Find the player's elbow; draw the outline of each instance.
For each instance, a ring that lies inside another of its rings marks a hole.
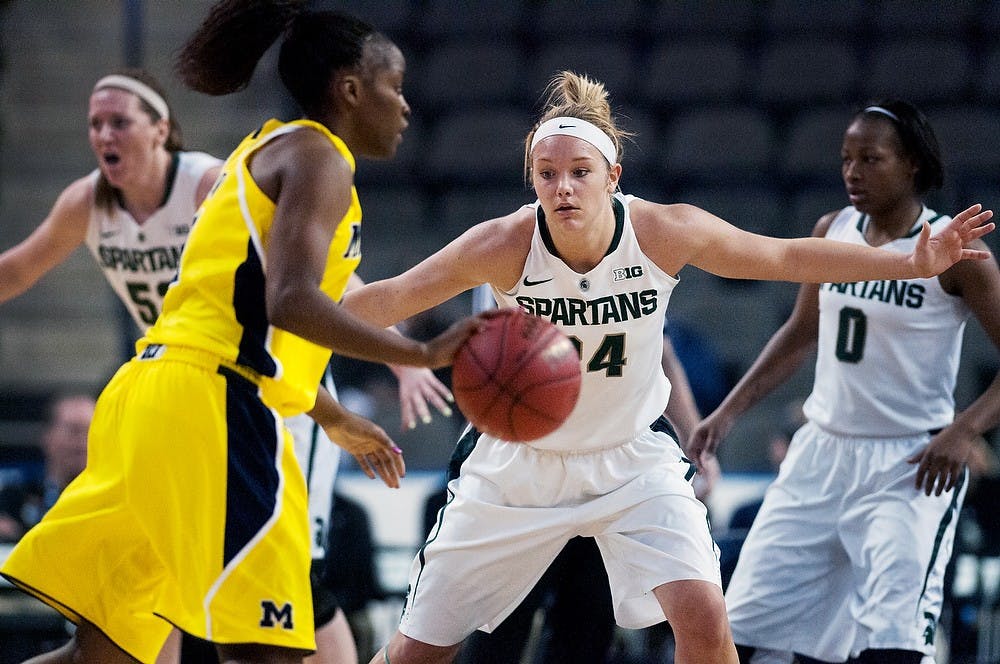
[[[266,296],[266,311],[269,323],[274,326],[295,333],[302,324],[302,320],[308,311],[308,299],[300,289],[291,287],[269,287]]]

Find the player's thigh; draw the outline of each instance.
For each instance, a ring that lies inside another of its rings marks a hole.
[[[435,527],[411,565],[409,591],[401,622],[402,633],[423,642],[440,645],[451,645],[460,642],[481,626],[496,627],[521,603],[542,576],[566,542],[570,525],[557,521],[562,512],[500,505],[481,500],[470,491],[459,494],[442,509]]]

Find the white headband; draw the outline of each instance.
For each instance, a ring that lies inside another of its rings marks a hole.
[[[169,119],[169,109],[163,97],[149,86],[131,77],[120,75],[108,75],[99,80],[94,87],[94,91],[109,87],[119,88],[133,93],[150,106],[164,119]]]
[[[890,111],[880,106],[870,106],[866,108],[865,107],[864,112],[868,112],[881,114],[886,116],[898,123],[901,122],[898,116]]]
[[[561,116],[543,122],[536,130],[533,136],[529,152],[533,151],[538,142],[553,135],[565,135],[575,137],[585,141],[597,148],[611,165],[617,164],[617,152],[611,138],[602,130],[595,125],[585,120],[573,117]]]

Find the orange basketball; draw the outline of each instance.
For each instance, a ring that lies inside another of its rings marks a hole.
[[[515,307],[502,310],[498,315],[488,320],[484,329],[473,334],[456,354],[452,368],[452,389],[459,409],[477,430],[507,441],[522,442],[535,440],[552,432],[566,420],[576,404],[581,389],[581,374],[579,354],[570,339],[550,322]]]

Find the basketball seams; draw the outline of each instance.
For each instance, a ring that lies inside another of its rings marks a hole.
[[[560,329],[547,320],[533,316],[516,307],[512,307],[487,320],[485,328],[471,336],[454,360],[452,388],[461,411],[478,430],[501,439],[518,442],[530,442],[550,433],[569,416],[576,403],[581,386],[580,359],[575,347]],[[565,344],[565,349],[546,356],[556,344]]]

